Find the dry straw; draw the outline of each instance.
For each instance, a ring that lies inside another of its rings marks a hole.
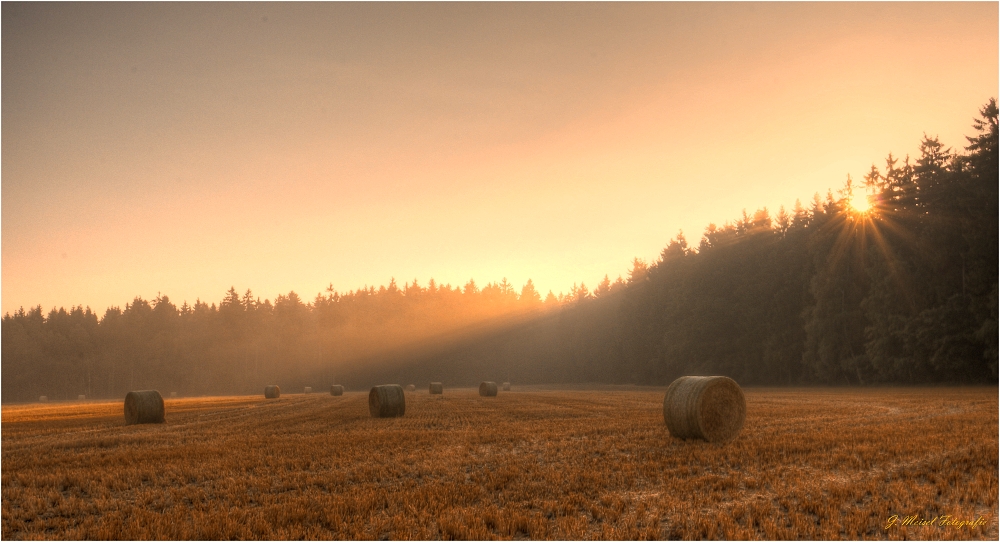
[[[164,423],[164,402],[159,392],[155,390],[145,390],[143,391],[132,391],[127,393],[124,403],[124,413],[126,425],[150,423]]]
[[[712,442],[726,442],[736,437],[744,423],[746,412],[746,404],[744,395],[738,384],[730,378],[721,376],[687,376],[676,379],[668,388],[664,398],[663,409],[664,419],[672,436],[683,439],[697,438]]]
[[[405,398],[403,389],[401,386],[393,384],[376,386],[371,389],[369,396],[369,407],[371,416],[376,418],[399,417],[403,416],[405,412]]]
[[[503,392],[504,391],[510,391],[511,387],[511,384],[508,382],[504,382],[502,385]]]
[[[406,387],[406,391],[410,391],[411,392],[416,390],[416,386],[413,384],[411,384]]]
[[[304,387],[304,393],[307,394],[311,393],[312,392],[312,388],[307,386],[308,387]]]
[[[45,395],[41,396],[40,395],[39,400],[41,402],[47,402],[48,400],[47,396],[43,396]]]
[[[280,397],[280,390],[279,386],[275,385],[267,385],[264,390],[265,398],[270,399],[276,399]]]
[[[344,391],[344,387],[341,385],[332,385],[330,390],[330,394],[333,396],[342,396]]]
[[[479,392],[480,396],[489,397],[493,397],[497,396],[498,390],[497,384],[494,382],[482,382],[479,387]]]
[[[430,394],[443,394],[443,384],[440,382],[431,382],[429,389]]]

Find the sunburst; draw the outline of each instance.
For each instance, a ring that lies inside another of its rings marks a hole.
[[[868,213],[872,209],[871,200],[871,196],[870,196],[864,192],[859,191],[859,192],[853,194],[849,200],[848,203],[851,209],[856,212],[862,214]]]

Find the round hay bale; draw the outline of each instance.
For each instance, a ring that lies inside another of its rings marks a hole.
[[[275,385],[267,385],[264,390],[265,398],[270,399],[276,399],[280,397],[280,390],[279,386]]]
[[[504,382],[502,385],[502,390],[505,391],[510,391],[511,387],[511,384],[508,382]]]
[[[155,390],[145,390],[143,391],[132,391],[127,393],[124,403],[124,413],[126,425],[149,423],[164,423],[164,402],[159,392]]]
[[[489,397],[493,397],[497,396],[498,390],[497,384],[494,382],[482,382],[479,387],[479,392],[480,396]]]
[[[170,397],[172,398],[176,398],[177,396],[177,392],[170,392]]]
[[[369,396],[369,407],[371,416],[376,418],[399,417],[403,416],[405,412],[405,398],[403,389],[401,386],[393,384],[376,386],[371,389]]]
[[[664,398],[663,408],[664,420],[672,436],[683,439],[697,438],[712,442],[726,442],[736,437],[744,424],[746,412],[746,404],[744,395],[738,384],[730,378],[721,376],[687,376],[676,379],[668,388]]]
[[[411,384],[406,387],[406,391],[411,391],[411,392],[416,390],[416,386],[413,384]]]
[[[341,385],[332,385],[331,387],[330,394],[333,396],[342,396],[344,391],[344,387]]]
[[[82,395],[78,395],[78,400],[82,400],[80,401],[86,400],[86,395],[80,394]]]
[[[47,402],[48,400],[47,396],[43,396],[45,395],[41,396],[40,395],[39,400],[41,402]]]
[[[443,394],[443,384],[440,382],[431,382],[429,389],[430,394]]]
[[[304,388],[304,393],[307,394],[311,393],[312,392],[312,388],[307,386],[305,387]]]

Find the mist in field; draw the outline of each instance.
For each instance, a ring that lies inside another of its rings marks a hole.
[[[180,395],[259,394],[272,383],[288,393],[340,384],[357,391],[379,384],[473,386],[484,380],[522,384],[590,383],[664,385],[681,375],[724,374],[744,385],[995,383],[997,378],[997,107],[996,3],[2,3],[2,401],[121,397],[130,390],[152,389]]]
[[[267,301],[233,288],[218,302],[175,303],[165,295],[110,308],[100,315],[81,307],[43,312],[41,306],[3,316],[3,401],[24,401],[36,398],[119,397],[128,390],[152,388],[188,395],[258,393],[269,383],[290,391],[340,384],[357,391],[378,383],[473,385],[484,379],[524,384],[593,382],[663,385],[684,374],[726,374],[744,385],[988,383],[997,379],[997,106],[993,100],[985,105],[964,150],[955,152],[935,138],[924,137],[916,160],[889,158],[862,178],[790,211],[761,209],[720,226],[709,225],[695,248],[679,233],[651,264],[635,258],[627,277],[605,278],[592,289],[580,282],[567,294],[541,296],[530,280],[519,288],[504,280],[479,286],[472,280],[460,287],[420,281],[339,292],[332,285],[307,302],[294,292]]]

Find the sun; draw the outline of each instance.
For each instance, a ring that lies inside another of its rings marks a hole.
[[[860,192],[853,194],[849,201],[849,205],[855,212],[864,214],[870,210],[871,204],[868,195],[863,192]]]

